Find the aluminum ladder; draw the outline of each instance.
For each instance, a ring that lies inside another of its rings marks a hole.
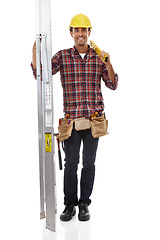
[[[39,165],[40,187],[40,219],[46,218],[46,228],[55,232],[56,228],[56,179],[55,172],[54,149],[54,126],[53,122],[54,118],[53,103],[53,95],[52,72],[52,67],[51,63],[52,53],[52,45],[51,22],[51,0],[35,0],[36,18],[36,51],[37,85],[38,111],[38,128],[39,150]]]

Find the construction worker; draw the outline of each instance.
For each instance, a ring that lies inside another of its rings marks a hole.
[[[102,113],[104,109],[103,99],[101,89],[101,78],[109,89],[116,90],[118,83],[118,77],[115,73],[111,63],[109,54],[103,50],[101,54],[104,58],[105,54],[108,57],[107,62],[104,62],[93,49],[88,44],[88,37],[90,36],[92,27],[89,18],[83,14],[78,14],[72,18],[69,27],[71,36],[74,42],[74,47],[69,49],[62,50],[55,54],[52,59],[52,73],[55,74],[60,71],[61,80],[63,91],[64,112],[70,119],[75,120],[81,118],[89,119],[92,114],[96,113]],[[78,204],[79,210],[78,217],[80,221],[86,221],[90,219],[90,214],[88,208],[91,202],[90,198],[92,193],[94,183],[95,171],[95,164],[96,154],[99,138],[92,136],[91,127],[81,130],[76,130],[74,123],[71,135],[68,139],[64,140],[65,161],[64,178],[64,200],[65,208],[59,219],[63,221],[69,221],[76,213],[76,207]],[[78,198],[77,190],[78,186],[77,170],[79,162],[79,154],[81,143],[83,141],[83,165],[81,173],[80,188],[80,197]],[[36,79],[36,46],[34,43],[33,49],[32,70]]]

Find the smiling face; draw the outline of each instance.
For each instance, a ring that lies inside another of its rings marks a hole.
[[[86,28],[73,28],[73,31],[70,32],[72,37],[73,37],[74,42],[75,46],[77,49],[81,48],[85,48],[87,47],[88,49],[87,40],[88,42],[88,38],[90,35],[90,31]]]

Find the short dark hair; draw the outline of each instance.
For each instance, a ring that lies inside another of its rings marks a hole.
[[[73,27],[70,27],[70,32],[73,32]],[[88,31],[92,30],[90,29],[92,28],[88,28]]]

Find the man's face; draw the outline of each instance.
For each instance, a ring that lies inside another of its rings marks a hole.
[[[71,36],[72,36],[74,40],[75,46],[81,46],[81,47],[86,45],[88,40],[89,34],[90,36],[90,30],[89,32],[87,28],[73,28],[73,32],[71,32]]]

